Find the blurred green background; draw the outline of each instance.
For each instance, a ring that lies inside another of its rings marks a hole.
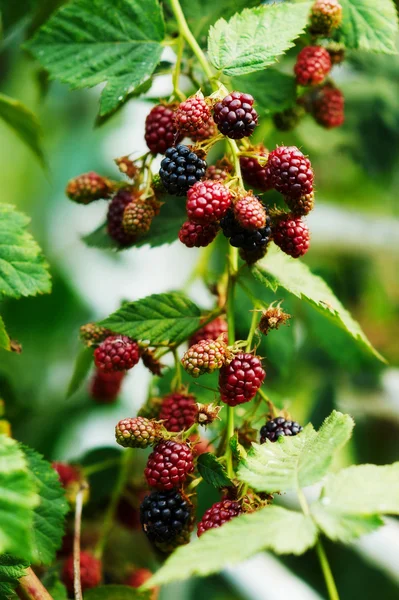
[[[4,399],[15,437],[42,452],[49,459],[75,458],[92,447],[113,446],[113,429],[116,419],[134,412],[146,395],[148,376],[139,368],[131,375],[117,406],[105,407],[94,404],[84,389],[66,402],[65,393],[79,345],[78,332],[80,324],[109,314],[123,298],[135,299],[152,292],[175,288],[183,284],[198,256],[177,244],[169,248],[132,250],[116,256],[85,247],[79,236],[94,229],[104,216],[105,204],[83,207],[67,202],[63,191],[69,178],[89,170],[116,177],[112,158],[144,148],[143,131],[148,102],[132,101],[100,128],[94,127],[99,91],[71,92],[61,84],[49,83],[33,61],[19,49],[24,35],[22,26],[7,42],[0,57],[0,91],[21,100],[37,114],[42,124],[48,171],[44,171],[30,152],[6,125],[0,122],[0,179],[1,201],[13,204],[32,218],[31,230],[42,247],[52,270],[53,292],[49,296],[4,302],[2,312],[10,335],[24,345],[22,355],[2,352],[0,368],[0,396]],[[399,284],[398,280],[399,246],[398,198],[399,188],[399,58],[358,53],[334,71],[334,78],[346,97],[346,123],[340,130],[325,131],[307,118],[294,133],[275,132],[270,119],[263,119],[258,136],[271,148],[277,143],[297,144],[310,156],[316,174],[317,206],[309,221],[313,246],[304,261],[326,281],[359,322],[375,347],[388,359],[387,367],[365,355],[343,334],[309,308],[288,298],[283,305],[293,316],[292,325],[268,336],[262,347],[268,370],[268,392],[276,404],[287,406],[297,420],[318,426],[333,407],[352,413],[357,423],[353,439],[341,461],[390,463],[398,459],[399,414]],[[169,587],[161,597],[195,600],[204,597],[219,600],[241,598],[270,599],[288,596],[288,588],[278,588],[280,579],[288,584],[286,567],[295,575],[292,599],[324,598],[324,584],[314,553],[297,558],[289,557],[260,564],[258,570],[231,573]],[[378,597],[391,600],[399,596],[399,525],[393,518],[386,529],[351,547],[326,544],[342,600]],[[237,301],[238,334],[245,338],[249,317],[247,300],[239,294]],[[205,307],[210,299],[199,285],[192,289]],[[265,579],[253,588],[248,582],[249,573],[254,581],[265,568]],[[160,81],[152,96],[164,94],[165,82]],[[275,299],[270,291],[258,289],[263,299]],[[316,593],[299,585],[302,578]]]

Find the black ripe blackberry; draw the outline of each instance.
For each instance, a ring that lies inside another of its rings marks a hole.
[[[165,157],[162,161],[159,173],[162,182],[166,190],[171,194],[178,196],[184,196],[190,187],[205,177],[207,163],[188,147],[181,144],[175,147],[169,148],[165,153]]]
[[[276,418],[268,421],[260,430],[260,443],[263,444],[267,439],[273,442],[277,441],[278,437],[283,436],[292,436],[296,435],[302,431],[302,426],[295,421],[287,420],[281,416]]]
[[[159,491],[153,492],[145,497],[140,507],[140,520],[143,530],[150,541],[159,547],[165,544],[171,544],[179,538],[190,520],[191,513],[189,504],[181,495],[177,490],[173,489],[168,491]]]
[[[262,228],[253,230],[249,230],[241,226],[235,218],[233,210],[229,209],[226,214],[221,220],[220,223],[223,233],[229,240],[231,245],[238,248],[251,252],[258,251],[262,248],[266,247],[270,240],[271,236],[270,217],[266,216],[266,225]]]

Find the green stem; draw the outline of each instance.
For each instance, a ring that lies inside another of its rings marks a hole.
[[[177,391],[181,388],[182,384],[182,378],[181,365],[178,353],[176,347],[173,351],[174,360],[175,364],[175,375],[172,383],[173,391]]]
[[[108,459],[92,465],[89,465],[83,468],[83,473],[85,477],[89,477],[96,473],[117,465],[121,462],[119,456],[118,458]]]
[[[41,582],[30,567],[28,567],[25,572],[26,574],[19,580],[19,584],[16,590],[18,597],[22,600],[53,600],[53,598],[45,588]]]
[[[230,147],[236,176],[237,176],[241,188],[244,188],[239,157],[239,150],[236,141],[232,139],[228,138],[227,137],[227,141]]]
[[[204,54],[190,30],[181,7],[179,1],[180,0],[170,0],[170,3],[178,24],[180,33],[187,42],[195,55],[209,80],[211,81],[214,77],[212,71]]]
[[[176,61],[172,79],[173,83],[173,93],[175,97],[181,101],[185,100],[184,94],[180,91],[179,86],[179,79],[180,75],[184,44],[184,39],[182,35],[180,35],[177,42],[177,46]]]
[[[130,460],[131,460],[133,454],[131,449],[126,449],[123,454],[120,467],[118,478],[114,488],[112,494],[107,510],[104,516],[101,534],[94,553],[97,558],[101,560],[107,540],[113,526],[117,506],[125,486],[129,471]]]
[[[235,329],[234,306],[235,286],[238,261],[238,250],[230,245],[229,252],[229,262],[228,266],[229,270],[229,274],[227,288],[227,306],[228,338],[229,345],[234,345],[235,339]],[[234,407],[229,406],[227,410],[226,438],[225,457],[228,477],[234,477],[233,460],[232,452],[229,441],[234,434]]]
[[[250,352],[253,340],[254,335],[256,330],[258,319],[258,311],[256,310],[256,306],[254,306],[250,329],[248,334],[246,348],[246,352]]]
[[[340,600],[338,592],[331,569],[325,550],[322,543],[319,538],[316,544],[316,550],[322,570],[330,600]]]

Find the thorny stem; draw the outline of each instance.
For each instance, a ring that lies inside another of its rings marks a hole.
[[[74,590],[75,600],[83,600],[81,581],[80,566],[80,548],[81,528],[81,524],[84,493],[88,484],[83,483],[80,488],[76,496],[75,503],[75,523],[74,528],[73,551]]]
[[[179,356],[176,347],[173,351],[175,366],[175,376],[173,380],[172,385],[173,391],[177,391],[181,388],[182,384],[182,380],[181,365]]]
[[[17,596],[22,600],[53,600],[53,598],[46,589],[33,571],[30,567],[26,569],[26,574],[19,580],[19,584],[16,590]]]
[[[179,80],[181,68],[181,63],[183,54],[184,44],[184,36],[180,35],[177,41],[177,46],[176,61],[172,79],[173,83],[173,95],[181,101],[185,100],[184,94],[180,91],[179,86]]]

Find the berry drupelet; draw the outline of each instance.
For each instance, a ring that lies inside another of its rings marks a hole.
[[[318,46],[306,46],[298,55],[294,70],[298,84],[302,86],[315,85],[322,83],[332,67],[331,59],[329,53],[324,47]]]
[[[145,126],[145,140],[150,151],[154,154],[158,153],[163,154],[178,141],[178,133],[175,124],[175,120],[174,105],[169,106],[161,104],[152,108],[146,119]]]
[[[256,394],[263,382],[266,376],[260,358],[248,353],[239,353],[228,365],[224,365],[220,370],[219,377],[219,389],[222,401],[231,406],[235,406],[250,401]]]
[[[278,417],[268,421],[260,430],[260,442],[261,444],[265,443],[266,439],[274,443],[280,436],[294,436],[302,431],[302,427],[298,423],[294,421],[288,420],[282,417]]]
[[[170,194],[178,196],[184,196],[191,186],[205,177],[207,163],[188,147],[181,144],[175,147],[169,148],[165,153],[165,157],[162,161],[159,173],[162,182],[165,188]]]
[[[187,202],[186,207],[189,220],[196,223],[204,224],[219,221],[225,214],[228,209],[231,205],[231,193],[229,189],[219,182],[210,180],[195,183],[187,192]]]
[[[219,230],[219,224],[215,222],[214,223],[202,224],[194,223],[191,221],[186,221],[182,226],[178,234],[179,239],[187,248],[200,247],[206,247],[214,240]]]
[[[173,543],[183,532],[190,520],[191,516],[191,507],[189,504],[177,490],[173,489],[169,491],[154,492],[145,497],[140,507],[140,519],[143,530],[150,541],[159,547],[165,544]]]
[[[238,502],[226,499],[216,503],[204,513],[202,518],[197,525],[197,535],[199,537],[208,530],[218,528],[235,517],[241,514],[242,510]]]
[[[178,487],[183,484],[187,477],[187,475],[194,470],[192,451],[186,443],[181,443],[170,440],[159,442],[148,458],[147,465],[144,472],[148,485],[159,490],[170,490]]]
[[[235,91],[228,95],[221,101],[216,103],[214,107],[214,120],[220,132],[224,135],[232,139],[241,139],[245,137],[251,136],[258,122],[258,116],[256,111],[253,107],[254,99],[250,94],[246,94]]]
[[[124,371],[133,368],[139,362],[140,356],[140,349],[137,342],[127,336],[121,335],[114,335],[108,337],[98,346],[94,352],[94,361],[97,368],[105,372],[118,371]]]

